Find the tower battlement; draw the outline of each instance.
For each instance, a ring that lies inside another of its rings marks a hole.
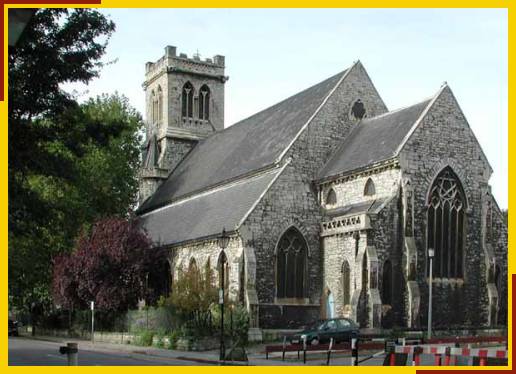
[[[225,61],[225,56],[221,55],[216,55],[211,58],[206,58],[202,59],[198,53],[190,57],[185,53],[178,53],[176,46],[166,46],[164,55],[155,62],[147,62],[145,66],[145,75],[146,81],[144,87],[151,80],[165,72],[176,71],[195,74],[200,74],[212,77],[221,80],[228,80],[224,75]]]

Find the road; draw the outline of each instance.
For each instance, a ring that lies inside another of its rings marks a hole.
[[[60,343],[30,339],[21,337],[9,337],[8,344],[8,361],[10,366],[67,366],[67,356],[59,354],[59,348],[62,344]],[[79,365],[84,366],[166,366],[172,365],[179,366],[200,365],[200,363],[196,363],[175,358],[163,357],[145,357],[145,355],[132,352],[103,352],[81,349],[79,344]]]
[[[219,365],[218,358],[218,352],[185,352],[154,348],[112,344],[93,344],[82,340],[79,344],[79,365],[84,366],[180,366]],[[64,344],[56,341],[37,340],[26,337],[9,337],[9,366],[67,366],[67,356],[59,354],[59,346]],[[268,366],[272,365],[297,366],[313,366],[326,365],[326,352],[310,352],[307,356],[307,362],[303,365],[302,356],[298,360],[296,351],[287,353],[284,362],[281,358],[281,352],[270,354],[269,360],[265,360],[265,354],[261,348],[248,350],[249,365]],[[371,352],[362,351],[359,357],[359,366],[383,366],[385,354],[379,354],[378,357],[370,358]],[[333,352],[330,365],[335,366],[349,366],[351,362],[350,352]],[[422,354],[421,359],[421,365],[435,365],[433,355]],[[462,357],[457,364],[462,365],[471,365],[471,360]],[[410,365],[412,356],[408,356],[405,365]]]

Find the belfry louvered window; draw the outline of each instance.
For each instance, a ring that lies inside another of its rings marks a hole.
[[[207,85],[203,85],[200,90],[199,93],[199,119],[207,120],[209,119],[210,103],[210,91]]]
[[[296,228],[292,227],[283,234],[278,243],[277,254],[277,298],[303,298],[305,295],[305,280],[306,268],[307,246],[306,242],[303,236]]]
[[[192,85],[190,82],[186,82],[184,86],[183,85],[182,96],[182,116],[185,117],[192,118],[193,116],[193,102],[194,90]]]
[[[433,263],[433,276],[436,278],[463,278],[463,261],[464,233],[466,201],[463,188],[459,180],[451,168],[447,167],[438,175],[433,184],[430,192],[428,204],[427,248],[433,248],[435,252]]]

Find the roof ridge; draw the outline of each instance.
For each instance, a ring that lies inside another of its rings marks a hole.
[[[192,194],[184,196],[180,196],[178,199],[170,201],[167,203],[155,209],[150,210],[146,211],[139,216],[144,217],[150,214],[153,214],[168,208],[188,202],[195,199],[219,192],[219,191],[238,186],[242,184],[251,182],[255,179],[257,179],[269,174],[276,172],[280,169],[282,170],[284,167],[279,168],[276,164],[274,168],[263,169],[258,173],[245,175],[241,178],[233,180],[225,181],[226,183],[211,186],[205,189],[197,191]]]
[[[429,96],[429,97],[409,105],[406,105],[402,107],[383,113],[373,117],[367,118],[365,118],[362,122],[370,121],[376,119],[382,118],[391,114],[394,114],[401,111],[412,108],[423,103],[427,101],[432,100],[433,96]]]
[[[325,82],[339,75],[344,74],[351,69],[351,67],[342,71],[312,85],[300,91],[285,98],[280,101],[275,103],[260,110],[247,117],[244,118],[217,132],[212,134],[212,135],[234,127],[235,126],[240,124],[268,110],[276,107],[297,96],[300,95],[313,88],[320,85]]]

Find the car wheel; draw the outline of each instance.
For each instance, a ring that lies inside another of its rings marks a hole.
[[[311,340],[310,343],[312,346],[320,345],[319,344],[319,340],[316,338],[315,338]]]

